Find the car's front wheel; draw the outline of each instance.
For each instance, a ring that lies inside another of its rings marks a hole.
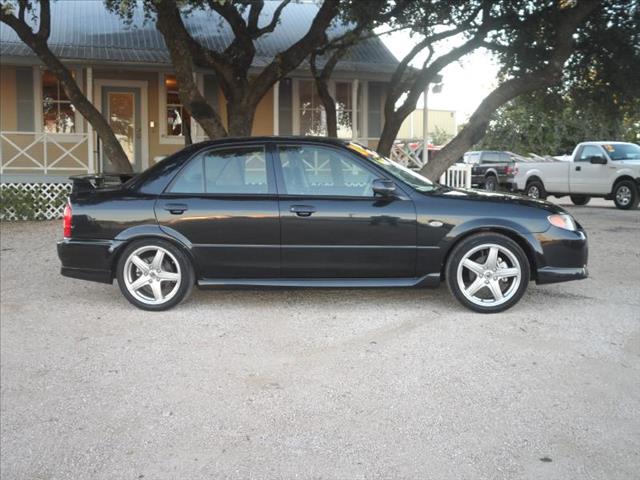
[[[462,240],[451,253],[445,268],[445,275],[450,290],[461,303],[472,310],[483,313],[497,313],[510,308],[518,302],[526,290],[529,281],[530,269],[527,257],[520,246],[513,240],[503,235],[495,233],[480,233]]]
[[[622,180],[614,186],[613,197],[616,208],[625,210],[637,208],[640,201],[640,195],[634,182],[630,180]]]
[[[184,253],[178,248],[169,242],[159,239],[143,239],[133,242],[127,246],[118,261],[116,275],[120,289],[127,300],[139,308],[146,310],[158,311],[170,309],[186,298],[190,293],[194,284],[194,275],[191,263]]]

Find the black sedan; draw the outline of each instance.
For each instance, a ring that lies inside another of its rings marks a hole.
[[[186,298],[193,286],[370,287],[435,287],[445,280],[453,294],[465,306],[479,312],[500,312],[516,304],[532,279],[539,284],[586,278],[587,242],[584,230],[566,211],[552,204],[510,195],[454,189],[436,184],[360,145],[350,142],[321,138],[270,137],[220,140],[190,146],[121,184],[109,186],[104,177],[76,177],[64,218],[64,239],[57,244],[64,276],[109,283],[116,278],[123,295],[136,306],[148,310],[167,310]]]

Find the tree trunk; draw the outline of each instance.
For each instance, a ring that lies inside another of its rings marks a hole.
[[[235,101],[235,108],[228,104],[233,102],[232,100],[227,102],[227,110],[228,128],[229,136],[238,137],[248,137],[252,135],[252,130],[256,108],[255,106],[240,105]]]
[[[316,78],[316,82],[315,82],[318,93],[325,110],[327,126],[327,137],[337,138],[338,135],[337,130],[337,114],[335,102],[329,91],[328,86],[325,80]]]
[[[384,126],[380,136],[377,148],[378,153],[383,156],[390,156],[391,150],[400,128],[404,119],[401,120],[394,115],[389,119],[385,120]]]
[[[227,132],[218,114],[200,92],[194,79],[194,71],[193,56],[189,46],[188,34],[180,17],[180,13],[175,3],[167,2],[158,2],[156,27],[162,34],[169,52],[178,84],[179,95],[181,102],[194,119],[199,123],[208,137],[213,139],[227,136]]]

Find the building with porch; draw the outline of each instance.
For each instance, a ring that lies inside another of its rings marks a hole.
[[[181,105],[168,53],[161,35],[152,20],[145,20],[141,7],[129,23],[107,10],[101,0],[81,2],[61,0],[52,3],[50,48],[70,68],[87,96],[109,121],[136,171],[140,171],[184,146],[185,125],[189,122],[194,142],[205,139],[202,131]],[[54,76],[44,68],[33,52],[3,23],[0,27],[2,50],[0,73],[0,166],[3,182],[61,182],[70,175],[98,173],[109,169],[108,160],[101,155],[99,139],[69,101]],[[374,144],[381,131],[385,85],[398,62],[379,39],[373,38],[355,47],[337,66],[330,85],[337,104],[340,136]],[[325,117],[306,63],[270,90],[258,107],[253,128],[253,135],[322,135],[325,131]],[[284,10],[279,24],[274,32],[257,41],[256,72],[275,55],[304,35],[317,11],[315,3],[291,3]],[[231,29],[215,12],[195,11],[185,17],[185,24],[197,38],[211,48],[223,48],[233,39]],[[200,70],[195,75],[202,93],[226,121],[226,103],[212,71]],[[267,2],[262,14],[269,20],[278,2]]]

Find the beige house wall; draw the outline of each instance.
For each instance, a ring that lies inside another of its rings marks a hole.
[[[457,128],[455,116],[455,111],[447,110],[428,110],[428,131],[430,136],[434,135],[437,128],[453,136],[457,133]],[[423,135],[423,109],[416,109],[406,118],[401,127],[398,134],[398,139],[421,139]]]

